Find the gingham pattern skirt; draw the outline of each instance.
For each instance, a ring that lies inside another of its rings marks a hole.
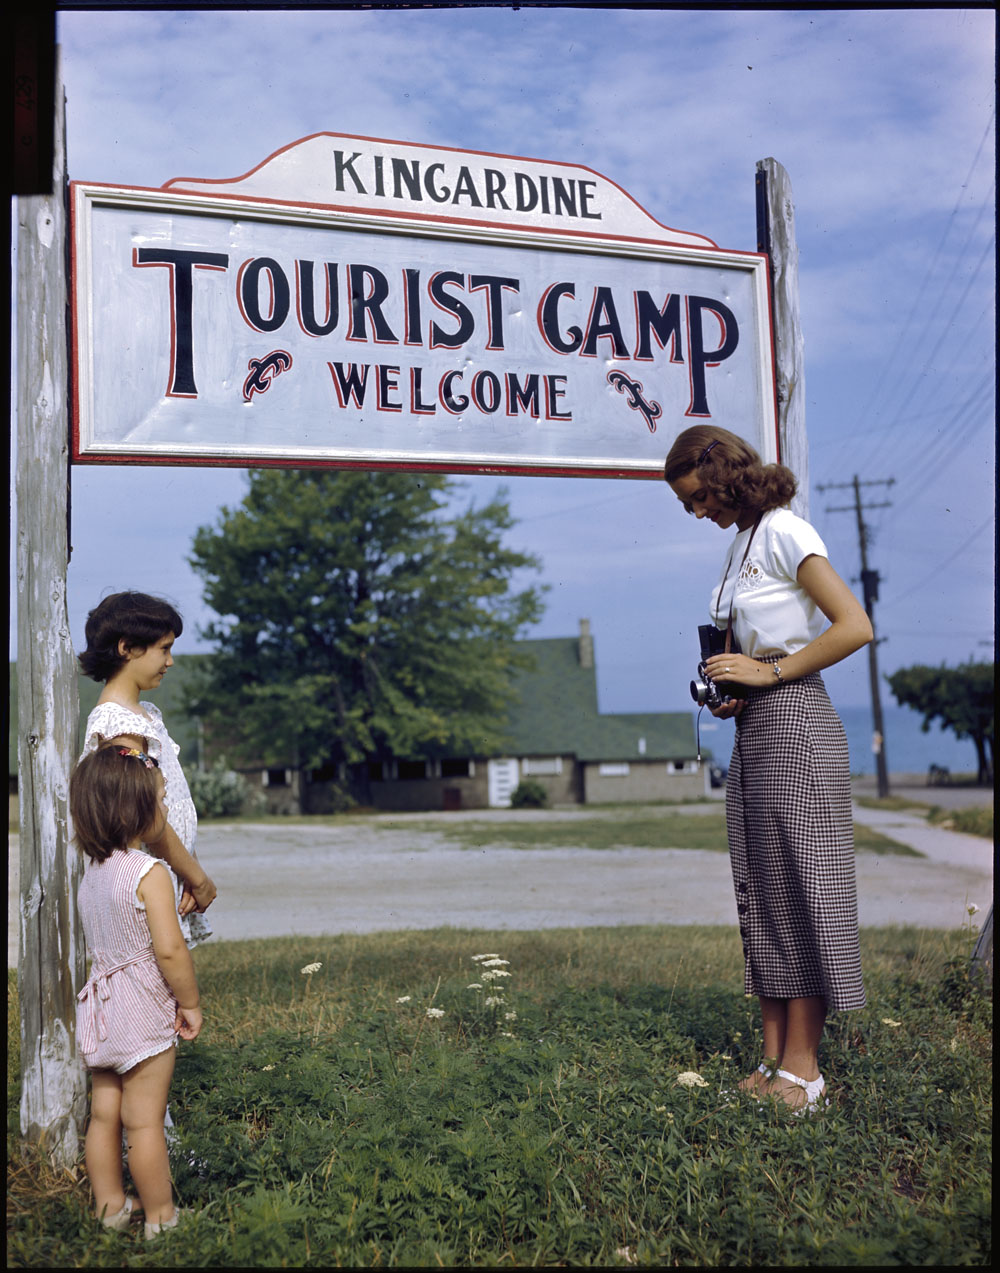
[[[745,962],[745,986],[747,994],[782,999],[822,995],[830,1012],[864,1007],[866,1003],[860,963],[849,762],[846,736],[819,674],[749,693],[740,717],[727,782],[726,809],[731,861]]]

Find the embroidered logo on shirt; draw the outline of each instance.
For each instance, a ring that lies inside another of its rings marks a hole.
[[[764,576],[762,570],[752,558],[748,558],[743,564],[737,579],[736,590],[743,591],[755,588],[763,582]]]

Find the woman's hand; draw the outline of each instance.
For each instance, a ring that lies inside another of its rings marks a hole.
[[[761,688],[776,681],[771,664],[765,664],[742,654],[730,654],[712,655],[705,663],[707,673],[717,684],[729,682],[753,688]]]
[[[745,700],[741,699],[726,699],[719,708],[709,708],[711,714],[718,719],[729,719],[737,716],[741,713],[745,706]]]

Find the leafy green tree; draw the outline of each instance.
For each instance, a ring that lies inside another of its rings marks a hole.
[[[513,522],[502,490],[488,504],[449,515],[446,510],[457,483],[437,475],[299,469],[250,471],[248,492],[239,507],[222,509],[217,526],[198,529],[189,561],[204,581],[204,600],[220,617],[203,632],[218,647],[193,706],[212,721],[218,735],[261,764],[336,771],[340,765],[385,758],[481,753],[500,744],[512,670],[523,660],[513,643],[542,614],[541,592],[537,586],[513,587],[516,573],[540,568],[535,557],[506,548],[502,538]]]
[[[917,665],[902,669],[886,678],[898,702],[923,713],[922,730],[928,732],[933,721],[940,720],[941,729],[952,729],[958,738],[971,738],[976,748],[978,763],[978,782],[986,784],[992,782],[995,690],[995,670],[993,664],[968,662],[954,668]]]

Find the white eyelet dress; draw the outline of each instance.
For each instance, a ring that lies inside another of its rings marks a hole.
[[[147,753],[157,761],[164,778],[168,820],[184,847],[192,853],[197,833],[197,814],[179,759],[179,746],[170,738],[159,709],[152,703],[144,701],[139,704],[145,716],[115,703],[100,703],[89,714],[86,727],[83,755],[95,751],[104,741],[124,735],[137,736],[145,739]],[[204,914],[193,913],[179,919],[182,933],[188,946],[193,947],[208,939],[213,931]],[[164,863],[171,875],[179,904],[181,888],[174,872]]]
[[[87,858],[78,895],[78,905],[92,967],[88,980],[78,995],[76,1025],[78,1050],[90,1069],[110,1069],[122,1075],[146,1058],[159,1054],[176,1043],[175,1022],[177,1003],[156,962],[144,906],[137,896],[138,885],[159,860],[139,849],[116,850],[103,863]]]

